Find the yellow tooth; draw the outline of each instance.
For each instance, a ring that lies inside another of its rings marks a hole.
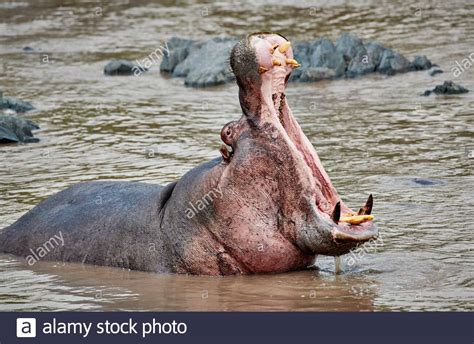
[[[287,41],[283,43],[279,46],[279,50],[281,53],[285,53],[291,45],[291,42],[289,41]]]
[[[365,222],[370,221],[374,219],[374,216],[372,215],[356,215],[358,216],[342,217],[341,217],[339,221],[342,222],[346,222],[352,224],[359,224]]]
[[[291,67],[297,68],[301,66],[295,59],[286,59],[286,64],[293,66]]]
[[[268,71],[268,69],[264,67],[260,66],[259,69],[259,73],[261,74],[267,71]]]
[[[277,59],[273,59],[272,62],[274,66],[281,66],[281,61]]]

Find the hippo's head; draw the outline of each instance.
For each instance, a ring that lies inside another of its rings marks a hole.
[[[255,33],[236,44],[231,53],[230,63],[239,87],[239,98],[243,114],[240,120],[226,124],[220,133],[224,144],[221,148],[223,168],[218,178],[224,190],[225,200],[217,210],[221,215],[226,213],[224,226],[230,228],[225,235],[228,242],[239,242],[242,255],[252,255],[252,249],[243,248],[243,241],[255,244],[281,246],[284,260],[284,245],[289,244],[307,256],[319,254],[336,256],[347,253],[360,243],[378,237],[378,232],[372,221],[372,195],[358,212],[351,211],[340,198],[323,167],[316,152],[293,116],[285,96],[285,88],[292,70],[300,66],[294,59],[290,43],[282,35],[267,33]]]

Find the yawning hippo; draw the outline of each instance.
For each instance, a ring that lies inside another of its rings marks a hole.
[[[347,253],[360,243],[377,237],[378,232],[372,221],[372,196],[357,214],[351,211],[341,200],[323,168],[316,152],[293,116],[284,93],[291,71],[300,65],[294,60],[290,42],[278,34],[259,33],[250,35],[235,45],[231,53],[230,63],[239,87],[239,98],[243,114],[239,120],[228,123],[220,132],[223,143],[220,157],[192,169],[178,181],[165,186],[134,182],[89,182],[75,185],[45,200],[0,234],[0,251],[27,257],[31,264],[40,259],[87,263],[148,271],[218,275],[281,272],[308,268],[317,254],[337,256]]]

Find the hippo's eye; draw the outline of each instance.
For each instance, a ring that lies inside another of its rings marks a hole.
[[[231,134],[231,130],[229,127],[226,132],[227,136],[230,136]]]

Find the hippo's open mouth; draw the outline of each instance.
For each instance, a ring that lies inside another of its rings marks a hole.
[[[312,175],[313,184],[311,187],[317,211],[326,221],[332,223],[332,239],[337,242],[361,242],[377,238],[378,232],[372,221],[374,217],[371,214],[373,203],[372,195],[370,195],[366,203],[359,211],[355,212],[348,208],[340,198],[323,167],[319,158],[311,143],[302,131],[286,101],[285,88],[290,74],[293,69],[299,67],[299,63],[294,59],[290,42],[280,35],[264,33],[259,33],[249,36],[249,43],[255,50],[259,66],[259,72],[261,80],[260,92],[261,98],[260,116],[263,121],[270,122],[279,129],[287,142],[294,152],[301,155],[308,173]]]

